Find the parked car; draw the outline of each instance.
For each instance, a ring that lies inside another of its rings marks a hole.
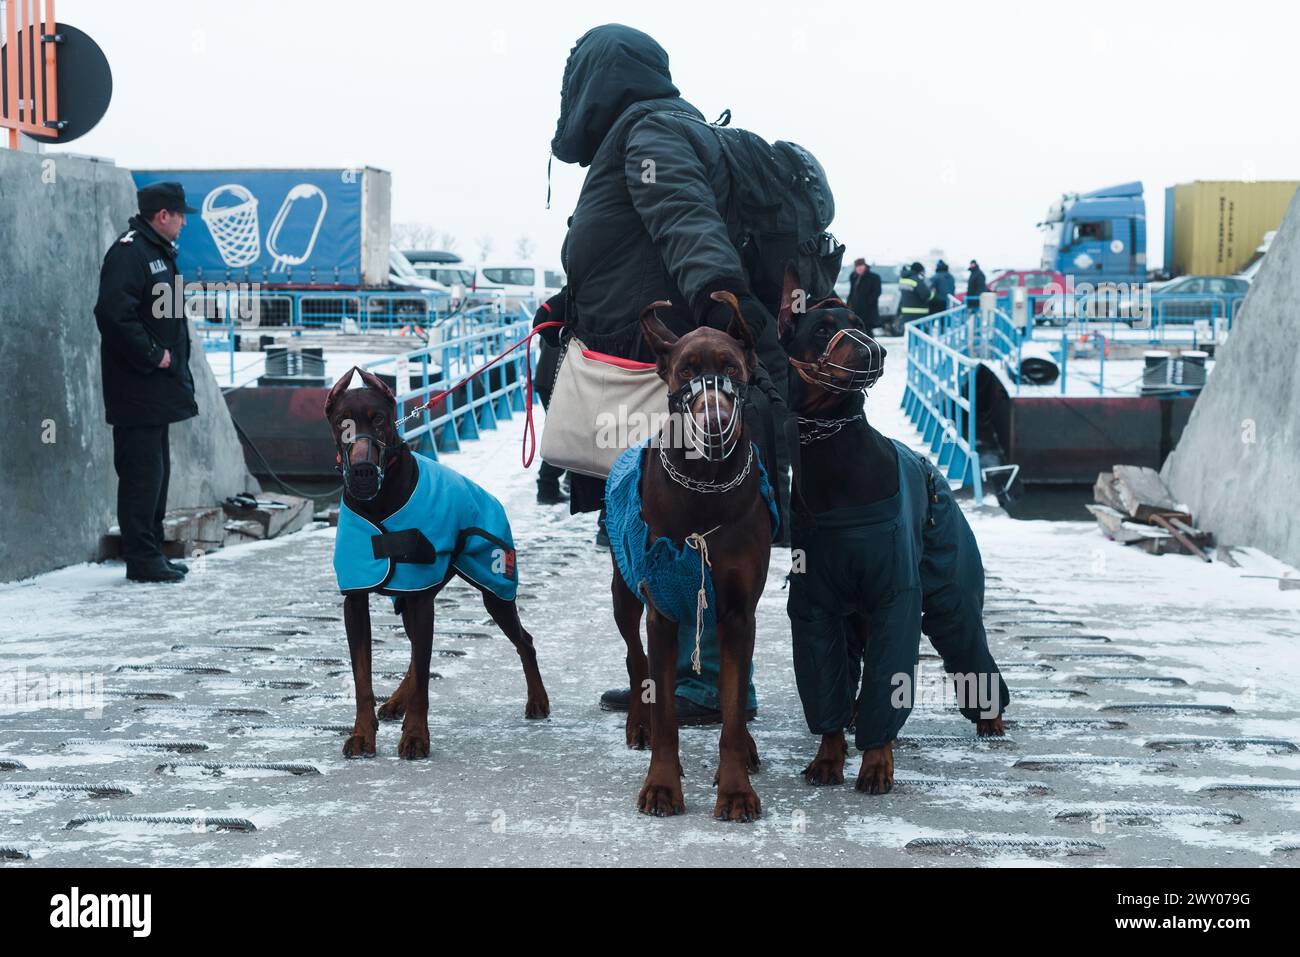
[[[402,252],[395,247],[391,247],[390,253],[388,282],[390,286],[411,291],[425,291],[447,296],[451,294],[450,287],[420,275]]]
[[[1150,317],[1155,322],[1190,322],[1232,317],[1249,290],[1250,282],[1242,277],[1215,276],[1183,276],[1162,285],[1148,293]],[[1125,303],[1121,298],[1120,308],[1124,309]],[[1130,304],[1129,315],[1134,312]]]
[[[559,292],[566,282],[565,275],[559,267],[550,267],[537,263],[519,262],[481,264],[477,270],[477,288],[499,288],[508,301],[525,301],[542,302]]]
[[[1057,271],[1040,270],[1002,270],[987,283],[988,290],[998,295],[1000,307],[1005,309],[1014,289],[1018,287],[1025,289],[1025,294],[1032,298],[1034,317],[1044,317],[1045,310],[1048,317],[1054,316],[1052,304],[1057,299],[1049,298],[1062,294],[1066,287],[1065,276]],[[956,298],[963,302],[966,296],[964,287],[959,286]]]

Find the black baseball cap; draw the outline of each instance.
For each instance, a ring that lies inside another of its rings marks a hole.
[[[137,191],[138,207],[141,213],[152,214],[164,209],[173,212],[193,213],[197,210],[187,205],[184,189],[178,181],[163,181],[147,185]]]

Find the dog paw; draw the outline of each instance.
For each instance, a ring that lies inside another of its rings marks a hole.
[[[378,719],[381,721],[394,721],[401,720],[405,714],[405,707],[401,698],[396,695],[389,698],[378,710]]]
[[[342,752],[345,757],[350,758],[373,757],[376,752],[375,737],[373,732],[358,732],[354,731],[344,744]]]
[[[802,772],[806,782],[815,786],[844,784],[844,759],[816,757]]]
[[[844,784],[844,769],[847,757],[847,746],[843,733],[824,735],[814,758],[802,773],[806,781],[814,786]]]
[[[647,777],[638,797],[637,805],[641,813],[658,817],[672,816],[685,813],[684,799],[678,778],[671,778],[666,782],[659,781],[652,771]]]
[[[747,783],[743,787],[727,791],[720,791],[715,806],[713,814],[715,819],[723,821],[750,823],[761,817],[761,802],[756,792]]]
[[[857,791],[871,794],[887,794],[891,792],[894,784],[894,768],[892,744],[887,744],[882,747],[868,750],[863,753],[862,765],[855,786]]]
[[[410,760],[428,758],[430,749],[430,740],[427,728],[421,729],[404,730],[398,748],[398,754],[400,758]]]
[[[983,737],[1004,736],[1006,732],[1003,717],[999,716],[991,719],[978,719],[976,722],[976,733],[978,737]]]
[[[543,692],[536,696],[530,694],[525,705],[525,718],[531,720],[538,720],[547,718],[550,713],[549,697]]]
[[[648,723],[642,721],[639,716],[629,712],[625,727],[627,746],[632,749],[643,750],[651,745],[651,737]]]

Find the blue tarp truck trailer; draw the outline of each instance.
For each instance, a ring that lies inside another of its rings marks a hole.
[[[196,207],[180,239],[178,266],[188,282],[260,283],[263,287],[354,289],[385,286],[388,282],[391,233],[391,174],[368,166],[348,169],[237,169],[135,170],[133,174],[137,187],[166,180],[181,182],[191,206]]]

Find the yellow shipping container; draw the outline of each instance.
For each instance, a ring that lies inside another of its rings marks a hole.
[[[1165,266],[1174,275],[1232,275],[1244,268],[1252,259],[1266,232],[1277,229],[1300,181],[1196,181],[1167,188],[1165,210]]]

